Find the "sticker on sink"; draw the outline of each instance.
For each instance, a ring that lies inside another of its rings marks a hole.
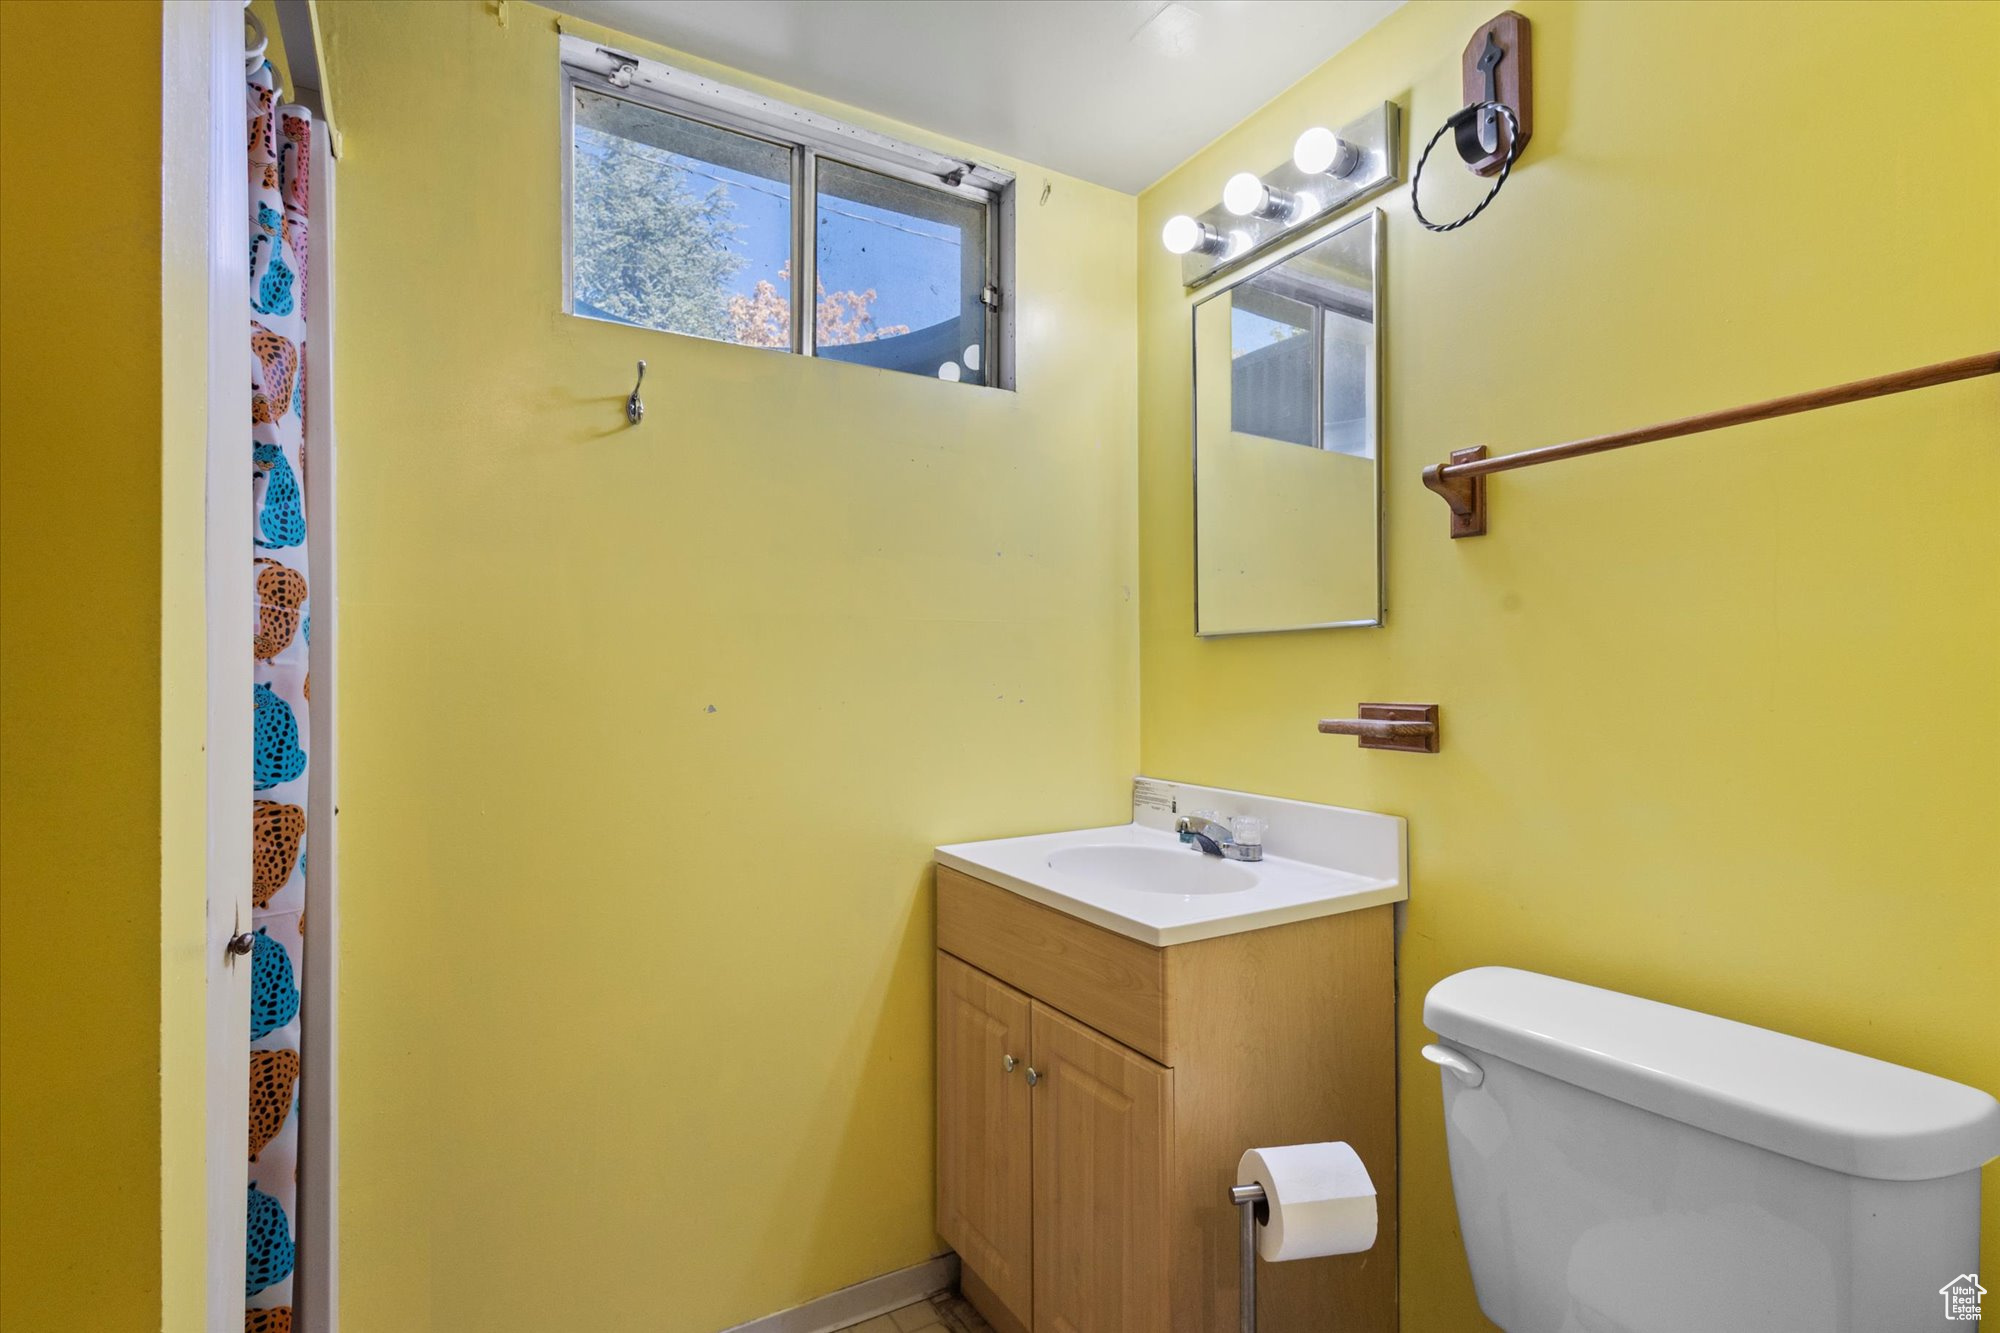
[[[1135,810],[1148,809],[1169,814],[1176,813],[1176,807],[1170,784],[1156,780],[1135,778],[1133,786],[1133,802]]]

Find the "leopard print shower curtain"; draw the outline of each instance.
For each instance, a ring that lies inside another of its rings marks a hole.
[[[308,646],[311,632],[304,484],[307,234],[311,117],[304,108],[277,105],[274,74],[268,61],[248,80],[251,395],[256,625],[254,640],[253,962],[249,1099],[246,1333],[288,1333],[292,1326],[298,1182],[301,975],[306,914],[305,855],[309,736]]]

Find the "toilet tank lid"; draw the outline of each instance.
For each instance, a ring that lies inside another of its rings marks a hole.
[[[1443,1039],[1472,1053],[1487,1053],[1644,1110],[1844,1174],[1886,1180],[1929,1180],[1973,1170],[2000,1154],[2000,1103],[1983,1091],[1898,1065],[1700,1012],[1513,968],[1483,967],[1448,976],[1430,989],[1424,1004],[1424,1023]]]

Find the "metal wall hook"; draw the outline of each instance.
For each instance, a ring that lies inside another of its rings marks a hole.
[[[627,416],[629,424],[636,425],[642,421],[645,409],[640,391],[647,365],[644,360],[638,360],[637,365],[638,378],[627,403]]]

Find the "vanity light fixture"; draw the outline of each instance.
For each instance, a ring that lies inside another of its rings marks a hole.
[[[1352,174],[1361,161],[1361,150],[1326,127],[1313,127],[1303,132],[1294,144],[1293,163],[1297,170],[1309,176],[1323,175],[1341,179]]]
[[[1226,238],[1217,229],[1183,213],[1169,218],[1162,228],[1162,243],[1169,252],[1178,255],[1196,254],[1205,255],[1219,255],[1226,249]]]
[[[1291,155],[1262,172],[1240,172],[1228,179],[1220,201],[1202,212],[1166,219],[1160,237],[1165,250],[1180,257],[1183,285],[1191,290],[1255,262],[1259,257],[1394,186],[1400,177],[1398,107],[1388,102],[1337,127],[1312,127],[1299,137]]]
[[[1231,177],[1225,185],[1222,197],[1225,209],[1239,217],[1260,217],[1289,222],[1297,210],[1298,197],[1270,186],[1252,172],[1241,172]]]

